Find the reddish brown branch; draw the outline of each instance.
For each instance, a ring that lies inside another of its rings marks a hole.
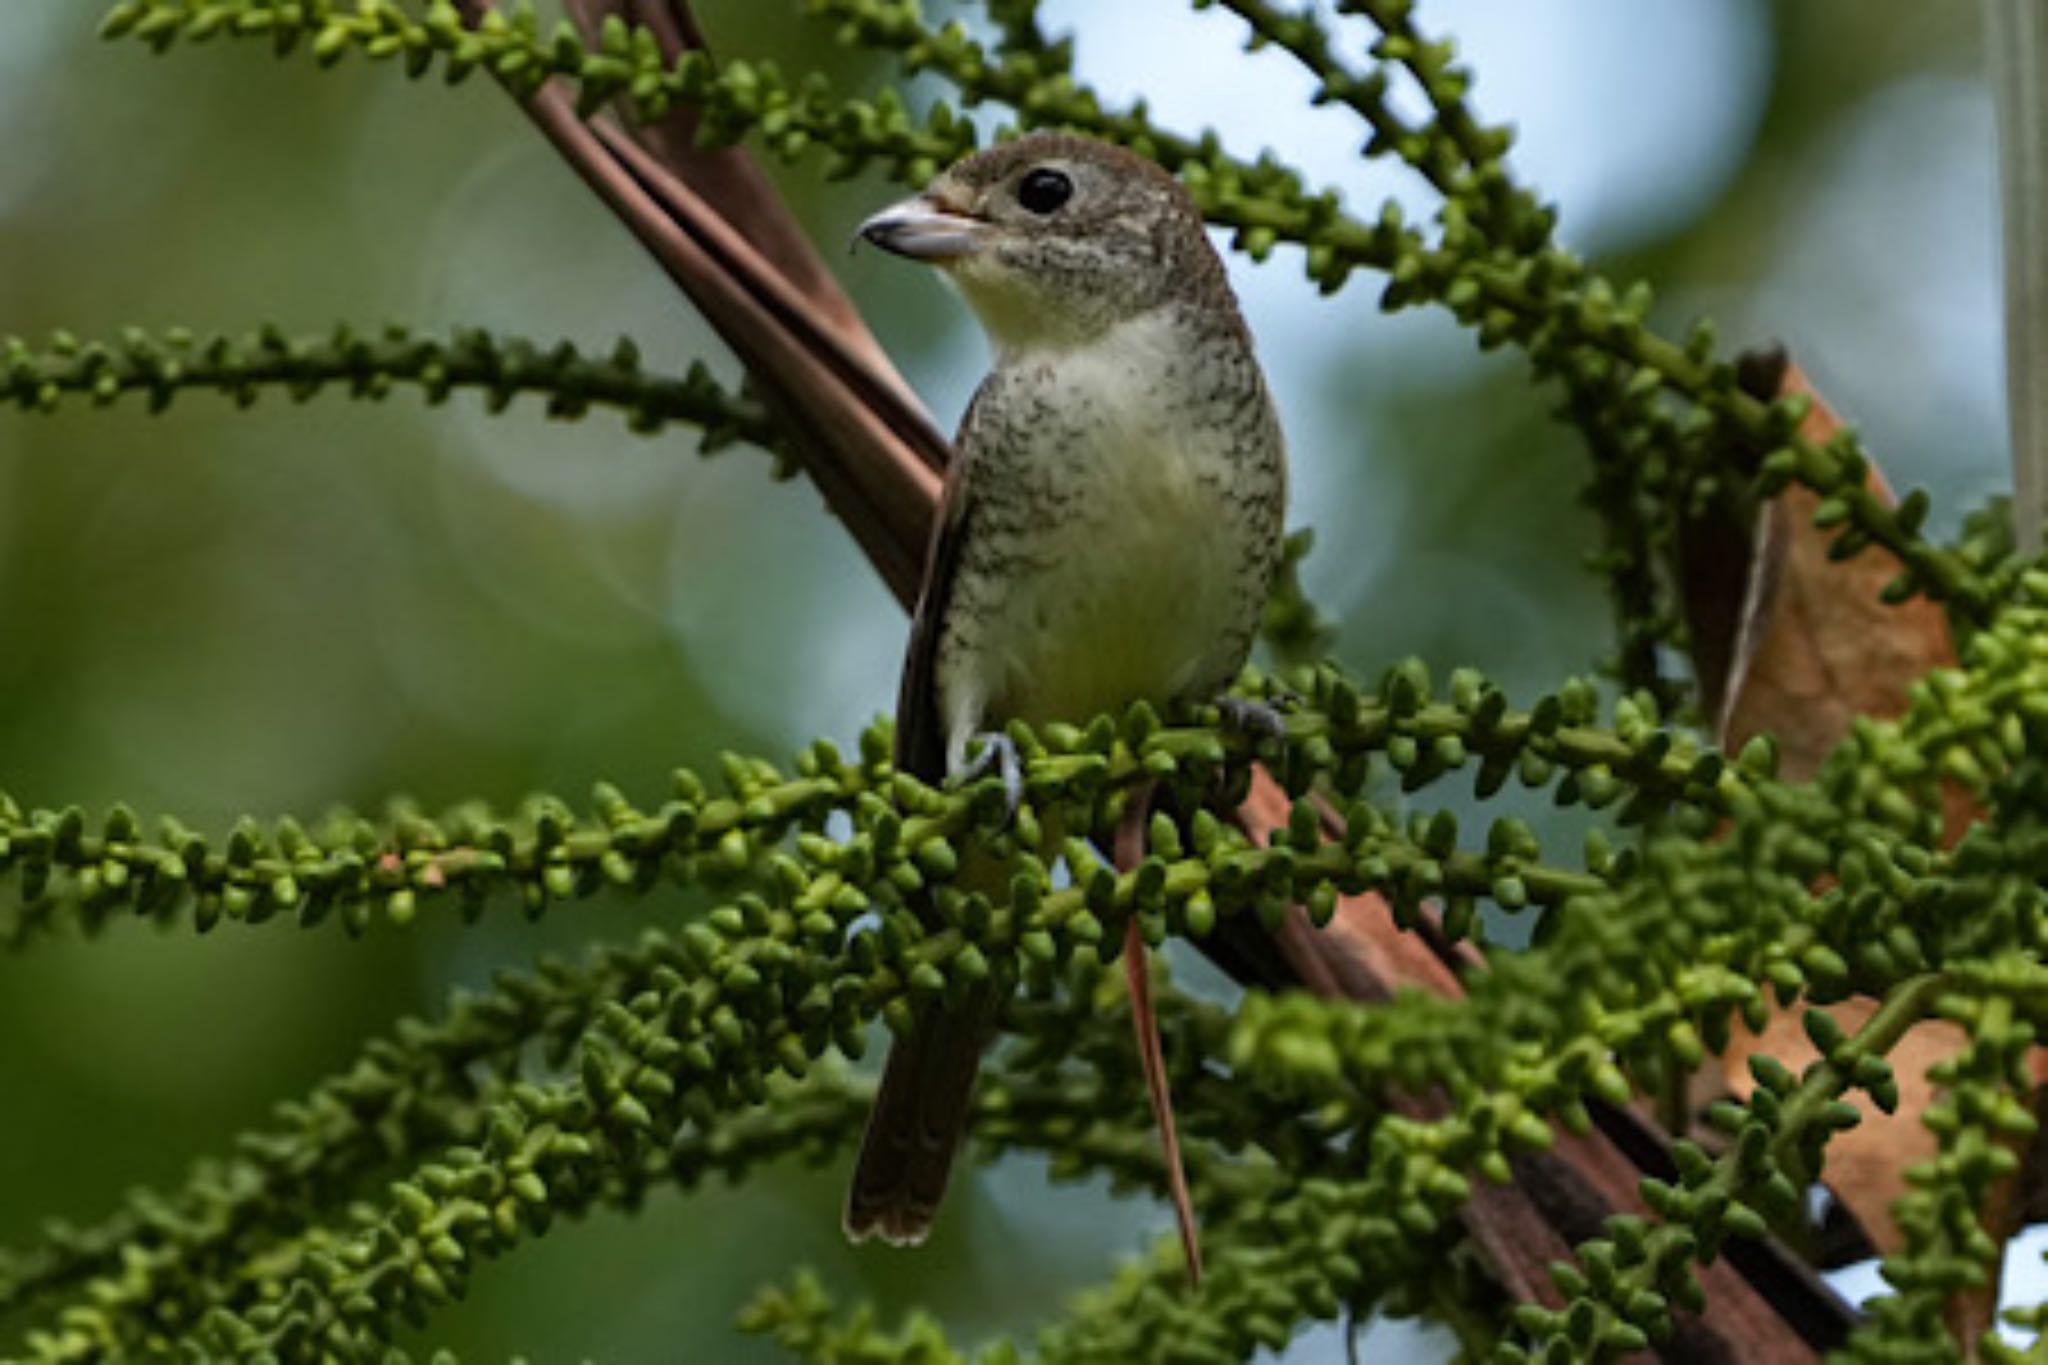
[[[562,155],[646,248],[738,356],[765,404],[790,433],[798,460],[902,603],[913,602],[921,579],[924,548],[950,446],[858,320],[811,250],[788,211],[753,170],[733,169],[745,155],[739,148],[684,159],[686,172],[718,166],[717,184],[731,209],[749,216],[731,222],[691,184],[621,130],[601,120],[583,121],[566,89],[550,85],[525,103],[525,109]],[[463,0],[472,20],[489,7],[488,0]],[[673,5],[677,33],[688,33],[686,10]]]
[[[1668,1138],[1640,1117],[1606,1111],[1600,1129],[1583,1137],[1560,1131],[1550,1152],[1516,1161],[1513,1186],[1477,1183],[1461,1215],[1468,1234],[1486,1259],[1503,1291],[1517,1301],[1562,1305],[1547,1267],[1570,1256],[1573,1245],[1601,1235],[1607,1218],[1619,1214],[1651,1216],[1638,1191],[1646,1173],[1669,1178]],[[1709,1306],[1704,1315],[1679,1314],[1675,1336],[1657,1352],[1663,1361],[1740,1361],[1782,1365],[1810,1362],[1843,1339],[1852,1320],[1847,1310],[1807,1269],[1780,1253],[1760,1247],[1745,1260],[1733,1246],[1727,1257],[1699,1271]],[[1407,988],[1455,999],[1465,994],[1460,973],[1483,969],[1483,958],[1467,944],[1449,942],[1426,914],[1420,932],[1402,931],[1383,898],[1371,894],[1344,898],[1328,926],[1318,932],[1301,907],[1294,907],[1279,936],[1282,952],[1308,990],[1329,997],[1378,1003]],[[1292,800],[1262,771],[1238,814],[1238,823],[1256,842],[1266,842],[1287,828]],[[1407,1117],[1427,1121],[1449,1112],[1441,1096],[1390,1095],[1387,1102]]]

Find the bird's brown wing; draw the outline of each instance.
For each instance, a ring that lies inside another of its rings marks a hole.
[[[957,1002],[932,1001],[919,1010],[915,1023],[894,1042],[858,1156],[845,1212],[845,1229],[857,1241],[874,1235],[894,1244],[922,1242],[939,1205],[967,1120],[974,1079],[1000,1003],[999,993],[984,985]],[[971,513],[968,482],[975,403],[962,422],[957,454],[948,467],[905,662],[898,702],[895,754],[898,769],[935,785],[946,778],[947,740],[936,680],[937,653]],[[929,916],[929,907],[920,896],[911,902],[918,913]]]
[[[972,462],[970,439],[980,398],[979,391],[961,421],[955,456],[946,469],[936,525],[930,540],[922,586],[914,616],[900,685],[896,716],[895,757],[897,769],[934,785],[946,777],[947,739],[937,691],[936,664],[942,624],[951,596],[970,515],[967,473]]]

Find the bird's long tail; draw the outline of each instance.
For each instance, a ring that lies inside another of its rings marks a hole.
[[[1199,1234],[1180,1147],[1158,1023],[1152,1002],[1145,940],[1136,914],[1127,925],[1124,960],[1135,1040],[1149,1102],[1161,1139],[1163,1161],[1192,1289],[1200,1288],[1203,1272]],[[1125,811],[1114,836],[1114,853],[1119,871],[1130,872],[1146,857],[1148,820],[1155,791],[1149,785],[1137,793]]]
[[[945,1190],[951,1166],[966,1125],[972,1089],[1000,997],[992,988],[982,988],[958,1004],[935,1003],[923,1009],[911,1029],[894,1042],[866,1129],[849,1192],[844,1221],[846,1232],[854,1241],[876,1236],[893,1245],[913,1245],[925,1239]]]

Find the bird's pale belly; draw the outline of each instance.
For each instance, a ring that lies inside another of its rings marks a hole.
[[[1196,346],[1170,313],[1157,309],[1112,330],[1086,348],[1012,360],[986,383],[970,418],[971,488],[955,580],[933,659],[937,707],[950,763],[959,763],[969,737],[1013,720],[1082,722],[1142,700],[1158,703],[1211,696],[1230,682],[1251,641],[1271,576],[1283,483],[1277,435],[1254,374]]]
[[[1155,500],[1118,518],[1079,519],[1012,581],[984,638],[986,718],[1041,724],[1052,719],[1080,722],[1143,698],[1156,704],[1221,690],[1238,666],[1251,624],[1240,618],[1258,606],[1242,589],[1244,554],[1225,510],[1198,496]]]

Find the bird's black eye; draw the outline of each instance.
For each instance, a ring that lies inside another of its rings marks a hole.
[[[1070,199],[1074,188],[1071,179],[1062,171],[1041,167],[1028,172],[1018,184],[1016,194],[1018,203],[1034,214],[1045,215],[1054,212]]]

